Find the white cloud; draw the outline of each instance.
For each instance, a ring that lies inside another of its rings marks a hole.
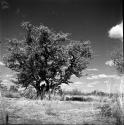
[[[81,85],[83,83],[79,81],[75,82],[74,83],[74,84],[79,85]]]
[[[14,76],[10,74],[6,74],[5,78],[6,77],[9,78]]]
[[[88,84],[87,87],[92,88],[95,86]]]
[[[108,33],[109,33],[109,36],[110,38],[119,39],[122,41],[123,41],[123,20],[121,23],[116,25],[117,26],[114,26],[110,29]]]
[[[86,69],[89,71],[98,71],[98,69],[94,68],[92,69]]]
[[[4,63],[0,61],[0,65],[2,66],[6,65]]]
[[[109,75],[103,74],[99,74],[97,75],[93,75],[89,77],[86,78],[89,80],[100,79],[107,78],[120,79],[120,77],[116,75]]]
[[[112,60],[109,60],[104,63],[109,66],[114,66],[114,64]]]
[[[89,77],[87,77],[88,80],[93,79],[98,79],[98,76],[97,75],[93,75]]]
[[[16,81],[18,80],[15,78],[9,78],[10,82],[11,80]]]
[[[63,84],[61,86],[63,90],[69,91],[73,90],[73,87],[69,85]]]
[[[5,79],[1,82],[6,83],[10,82],[8,81],[10,80]]]
[[[104,83],[108,84],[110,81],[109,80],[105,80]]]
[[[90,84],[95,85],[99,83],[99,81],[93,81],[95,82],[91,82]]]
[[[95,81],[90,83],[86,86],[91,88],[95,87],[93,86],[99,83],[99,81]]]

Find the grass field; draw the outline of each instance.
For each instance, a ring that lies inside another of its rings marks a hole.
[[[68,101],[50,100],[52,101],[46,100],[32,100],[24,98],[9,98],[3,97],[1,101],[2,104],[0,106],[0,124],[6,123],[5,122],[5,117],[7,113],[9,117],[8,123],[11,124],[69,124],[92,125],[116,125],[116,119],[113,117],[106,117],[102,116],[100,112],[101,110],[98,108],[97,107],[106,102],[102,101],[101,102],[101,97],[95,96],[89,96],[93,98],[93,101],[88,102],[88,101],[82,102],[84,101]],[[109,98],[107,97],[103,97],[102,100],[106,98]]]

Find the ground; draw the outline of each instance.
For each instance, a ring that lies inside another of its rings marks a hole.
[[[90,125],[114,125],[115,121],[114,119],[110,118],[105,118],[100,116],[99,114],[99,110],[97,107],[97,106],[99,102],[95,101],[88,102],[70,101],[61,101],[53,100],[55,101],[43,100],[31,100],[24,98],[8,98],[4,97],[1,99],[0,112],[0,124],[6,123],[5,122],[5,117],[7,113],[9,117],[8,123],[11,124],[68,124],[73,125],[71,124]]]

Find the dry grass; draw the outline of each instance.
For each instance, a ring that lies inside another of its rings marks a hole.
[[[99,110],[95,108],[98,104],[98,102],[82,102],[74,101],[76,102],[70,101],[59,101],[55,100],[51,101],[46,100],[40,101],[42,100],[32,100],[24,98],[4,98],[5,102],[6,111],[8,112],[9,116],[9,123],[14,124],[28,124],[26,123],[33,124],[37,124],[35,123],[42,124],[40,123],[49,124],[85,124],[104,125],[114,125],[112,119],[103,119],[99,120]],[[109,124],[110,123],[112,124]]]
[[[67,124],[96,125],[119,125],[117,124],[118,119],[119,120],[123,120],[122,115],[124,112],[124,108],[122,104],[123,104],[124,100],[123,101],[121,97],[121,104],[120,101],[114,98],[106,96],[92,95],[84,95],[86,96],[78,95],[80,96],[76,95],[73,96],[74,98],[78,96],[79,100],[74,101],[68,100],[70,101],[59,101],[61,98],[58,96],[54,97],[50,96],[52,100],[49,101],[47,97],[43,100],[35,100],[29,99],[29,97],[33,97],[29,94],[30,89],[26,91],[25,97],[17,98],[14,94],[17,92],[15,92],[9,91],[9,93],[4,93],[8,96],[3,97],[0,101],[2,103],[3,103],[0,108],[1,112],[2,110],[3,112],[0,116],[0,124],[6,123],[6,114],[8,114],[9,118],[8,122],[11,124]],[[2,121],[2,117],[4,117],[4,121]],[[80,97],[81,99],[84,98],[80,102]],[[30,91],[33,93],[34,93],[34,91]],[[90,98],[92,100],[87,100]],[[120,125],[124,125],[122,124],[118,124]],[[28,98],[24,98],[27,97],[28,96]]]
[[[104,100],[101,102],[99,107],[98,107],[100,110],[100,114],[102,115],[99,115],[108,119],[109,118],[114,118],[116,120],[115,123],[117,125],[124,125],[124,98],[120,98],[122,97],[119,95],[116,97],[111,98],[111,100],[106,100],[108,101]]]

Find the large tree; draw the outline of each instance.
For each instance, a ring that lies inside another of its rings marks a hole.
[[[27,87],[31,84],[37,91],[37,96],[41,96],[42,99],[45,93],[49,92],[50,88],[52,90],[56,88],[62,84],[67,84],[71,83],[70,79],[72,75],[74,75],[80,78],[82,74],[82,70],[86,69],[92,57],[92,51],[91,46],[89,41],[75,41],[69,38],[69,34],[61,32],[57,33],[47,27],[43,25],[37,26],[35,26],[28,22],[23,22],[22,26],[25,31],[26,35],[24,40],[18,40],[14,39],[9,41],[8,52],[6,56],[4,58],[5,63],[7,67],[17,72],[17,83],[22,85],[23,87]]]

